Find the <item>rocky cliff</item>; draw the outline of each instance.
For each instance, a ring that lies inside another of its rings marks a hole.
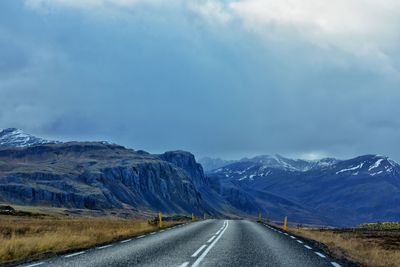
[[[188,152],[184,151],[171,151],[160,155],[159,156],[161,159],[171,163],[179,168],[183,169],[189,177],[191,177],[194,183],[198,186],[207,186],[209,183],[208,179],[205,177],[202,165],[196,162],[194,155]]]
[[[101,143],[88,143],[72,142],[61,144],[47,144],[32,146],[24,148],[6,148],[0,149],[0,201],[21,204],[47,205],[61,207],[97,209],[107,209],[128,207],[139,209],[158,210],[171,213],[182,213],[201,212],[205,210],[207,206],[196,189],[194,179],[204,180],[204,175],[200,167],[193,162],[194,157],[188,153],[181,152],[183,156],[174,157],[175,153],[166,153],[165,157],[168,161],[159,156],[127,149],[120,146]],[[211,214],[214,210],[208,210]]]

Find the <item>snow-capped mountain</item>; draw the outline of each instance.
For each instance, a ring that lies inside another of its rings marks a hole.
[[[237,162],[225,166],[209,172],[211,174],[221,174],[226,177],[235,179],[241,181],[246,179],[253,180],[257,178],[265,177],[280,174],[283,172],[322,172],[326,174],[345,175],[366,175],[373,176],[385,174],[400,174],[400,165],[393,160],[387,157],[379,155],[367,155],[347,160],[340,160],[333,158],[326,158],[318,160],[313,160],[291,159],[277,155],[273,156],[265,155],[255,157],[250,159],[244,158]]]
[[[334,171],[336,175],[351,175],[355,176],[360,175],[376,176],[383,175],[396,176],[400,176],[400,166],[397,162],[393,160],[388,157],[379,155],[365,155],[352,159],[348,160],[336,165]]]
[[[34,145],[52,143],[59,143],[61,142],[47,140],[40,138],[34,136],[26,133],[19,129],[13,128],[8,128],[0,132],[0,146],[22,147],[28,147]]]
[[[226,178],[227,177],[237,178],[238,180],[251,179],[258,177],[263,177],[271,175],[274,172],[280,172],[284,171],[293,172],[305,172],[317,169],[326,169],[340,162],[340,160],[333,158],[326,158],[318,160],[314,160],[292,159],[277,155],[272,156],[268,155],[263,155],[250,158],[244,158],[239,161],[211,171],[208,173],[213,174],[224,173]]]
[[[247,161],[256,162],[260,163],[264,165],[264,167],[282,169],[290,171],[308,171],[315,168],[321,168],[330,166],[340,161],[333,158],[326,158],[319,160],[315,160],[293,159],[284,157],[280,155],[276,155],[272,156],[268,155],[263,156],[257,156],[251,159],[242,159],[242,161]]]
[[[400,165],[389,157],[378,155],[364,155],[349,160],[325,159],[313,161],[293,160],[277,156],[265,156],[246,159],[223,167],[208,173],[209,180],[218,180],[224,186],[233,184],[237,191],[245,192],[250,199],[255,198],[259,202],[270,199],[271,195],[283,198],[305,207],[313,208],[318,214],[343,225],[356,224],[366,221],[373,222],[373,221],[400,220]],[[233,199],[232,203],[235,204],[233,197],[227,192],[225,197]]]

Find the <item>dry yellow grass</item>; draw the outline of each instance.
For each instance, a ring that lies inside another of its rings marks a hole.
[[[339,258],[345,258],[358,263],[364,266],[382,266],[389,267],[400,266],[400,236],[399,232],[386,231],[374,232],[352,231],[330,230],[299,228],[291,228],[289,231],[300,236],[325,244],[333,255]]]
[[[42,217],[21,217],[0,215],[0,264],[30,259],[35,259],[60,252],[91,247],[95,245],[137,235],[156,230],[157,226],[149,224],[146,220],[130,220],[114,218],[82,218],[50,217],[46,216]],[[169,226],[178,222],[165,222],[164,225]]]

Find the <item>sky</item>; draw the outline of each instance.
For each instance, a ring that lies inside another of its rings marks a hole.
[[[15,127],[36,135],[57,140],[106,140],[132,148],[157,153],[169,150],[181,149],[193,152],[197,157],[208,156],[232,159],[261,154],[280,154],[293,157],[312,159],[330,156],[347,158],[363,154],[383,154],[400,161],[400,30],[400,0],[342,0],[332,1],[310,0],[93,0],[1,0],[0,5],[0,128]]]

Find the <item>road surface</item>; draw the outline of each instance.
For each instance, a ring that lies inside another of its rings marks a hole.
[[[315,266],[344,266],[339,262],[313,247],[305,241],[262,224],[244,220],[206,220],[178,226],[170,228],[103,246],[64,255],[37,262],[33,262],[22,266],[77,266],[81,267],[88,266],[180,266],[293,266],[299,267],[304,266],[310,267]]]

